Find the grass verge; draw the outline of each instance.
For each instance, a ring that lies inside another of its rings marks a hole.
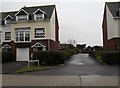
[[[27,68],[29,67],[23,67],[25,68],[21,68],[17,70],[16,69],[16,73],[20,73],[29,72],[38,71],[45,70],[49,69],[46,67],[31,67]]]

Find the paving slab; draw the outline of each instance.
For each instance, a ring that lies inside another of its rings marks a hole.
[[[36,75],[38,76],[28,75],[11,75],[5,74],[7,75],[3,75],[2,78],[2,85],[5,86],[81,86],[81,84],[79,76],[40,76]]]
[[[116,87],[114,86],[118,87],[118,81],[119,83],[118,79],[118,76],[99,76],[95,75],[97,76],[81,76],[81,78],[82,86],[95,86],[93,87],[98,86],[105,86],[103,87],[107,86],[105,87],[110,86],[108,87],[112,86],[111,87],[113,86]],[[84,87],[86,88],[88,87]]]

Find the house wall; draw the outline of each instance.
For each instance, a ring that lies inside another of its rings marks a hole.
[[[0,44],[2,44],[2,26],[0,24],[0,40],[1,40]],[[0,47],[1,47],[1,46],[0,45]]]
[[[107,31],[107,18],[106,14],[107,16],[106,9],[106,5],[104,9],[103,20],[102,28],[103,30],[103,46],[104,50],[107,50],[108,46],[107,44],[108,44]]]
[[[30,40],[39,40],[48,39],[55,40],[54,34],[55,32],[54,31],[54,27],[52,30],[53,23],[52,25],[53,20],[49,21],[42,21],[28,22],[20,22],[22,23],[18,22],[20,23],[11,24],[11,30],[12,28],[11,32],[12,34],[11,39],[12,41],[16,40],[15,37],[16,39],[15,28],[27,27],[30,27],[31,28],[30,31]],[[43,38],[34,38],[35,35],[34,34],[35,28],[45,28],[45,37]]]
[[[113,38],[109,40],[108,41],[108,49],[106,50],[113,51],[120,51],[120,38]]]
[[[56,36],[55,31],[55,9],[54,9],[51,17],[50,22],[51,34],[50,32],[51,40],[52,38],[55,42],[55,34]]]
[[[1,30],[2,28],[2,42],[11,42],[11,40],[5,40],[5,32],[11,32],[11,25],[6,25],[2,26]]]
[[[115,20],[112,15],[110,11],[106,5],[107,17],[107,31],[108,35],[106,36],[108,36],[108,40],[114,38],[114,37],[118,37],[118,20]]]
[[[120,38],[120,18],[118,21],[118,35]]]

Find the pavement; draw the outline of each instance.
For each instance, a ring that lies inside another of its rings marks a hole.
[[[65,87],[71,87],[75,88],[73,87],[86,88],[107,88],[105,87],[110,88],[120,88],[119,85],[119,78],[116,76],[100,76],[96,75],[90,76],[79,76],[81,75],[75,76],[46,76],[30,75],[18,75],[4,74],[2,77],[2,84],[3,88],[5,87],[3,86],[9,86],[7,87],[14,86],[23,86],[21,87],[28,86],[34,88],[34,87],[39,86],[39,87],[40,88],[40,87],[43,88],[47,86],[48,88],[51,87],[59,87],[60,85],[60,88]]]

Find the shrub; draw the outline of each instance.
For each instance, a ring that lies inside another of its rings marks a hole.
[[[102,61],[107,64],[120,64],[120,51],[106,51],[102,52]]]
[[[101,51],[99,50],[97,51],[91,51],[89,52],[89,56],[91,56],[97,59],[100,59],[101,57]]]
[[[66,59],[69,59],[71,55],[70,54],[69,52],[65,51],[63,51],[64,55],[65,55]]]
[[[42,64],[48,64],[52,65],[61,64],[65,62],[66,58],[64,53],[59,51],[44,51],[40,52],[34,52],[33,55],[33,59],[38,59],[41,65]]]
[[[91,56],[95,58],[96,58],[96,54],[95,51],[90,51],[89,54],[89,56]]]
[[[3,63],[13,61],[13,59],[12,52],[2,52],[2,61]]]

